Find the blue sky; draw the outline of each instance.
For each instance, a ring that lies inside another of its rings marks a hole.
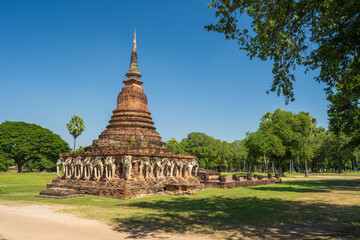
[[[324,86],[312,80],[316,73],[310,72],[305,75],[303,69],[296,71],[295,95],[296,101],[286,105],[283,97],[277,97],[275,93],[266,94],[272,83],[271,61],[250,60],[243,51],[238,50],[237,42],[225,40],[222,35],[204,30],[205,25],[216,22],[213,11],[206,8],[209,0],[159,1],[112,1],[70,0],[34,1],[1,0],[0,7],[0,121],[22,121],[38,124],[58,134],[72,146],[73,140],[66,128],[66,124],[73,115],[78,115],[84,118],[86,129],[77,140],[78,145],[86,146],[91,144],[105,128],[116,106],[116,98],[122,87],[129,67],[134,27],[137,31],[139,70],[142,75],[143,87],[148,98],[149,106],[157,130],[165,141],[173,137],[180,140],[193,131],[204,132],[209,135],[222,140],[231,141],[244,138],[246,132],[256,130],[262,115],[266,112],[279,108],[293,112],[306,111],[316,118],[319,126],[327,127],[328,123],[326,111],[328,104],[323,90]],[[249,25],[248,19],[244,16],[242,24]]]

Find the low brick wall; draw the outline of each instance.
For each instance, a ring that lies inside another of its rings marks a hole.
[[[260,180],[252,178],[254,179],[250,180],[242,179],[239,181],[235,181],[231,180],[231,181],[222,182],[219,180],[213,180],[205,181],[201,181],[201,183],[205,185],[206,188],[229,188],[246,187],[255,186],[272,184],[281,182],[281,179],[275,179],[277,178],[269,179],[264,179]]]

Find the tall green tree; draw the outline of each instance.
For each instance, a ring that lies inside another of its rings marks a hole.
[[[278,163],[279,171],[279,175],[283,177],[283,165],[286,161],[290,159],[291,155],[291,149],[296,142],[297,138],[297,133],[294,129],[294,115],[292,112],[276,109],[273,113],[269,112],[264,114],[261,120],[260,127],[260,131],[267,132],[267,134],[274,143],[269,144],[277,147],[274,152],[274,156]]]
[[[248,149],[249,155],[255,159],[263,154],[265,163],[267,158],[269,159],[277,161],[280,176],[283,176],[283,165],[295,157],[301,155],[305,160],[305,166],[312,155],[308,143],[316,123],[315,119],[311,117],[309,113],[301,112],[297,114],[287,111],[276,109],[273,113],[269,112],[265,113],[262,117],[259,125],[259,129],[255,132],[247,135],[245,143]]]
[[[325,83],[330,105],[329,111],[330,123],[347,134],[351,134],[354,144],[360,144],[360,62],[360,0],[279,0],[275,1],[261,0],[211,0],[208,7],[216,10],[215,16],[219,22],[204,27],[209,31],[214,31],[225,35],[225,39],[232,39],[237,41],[241,50],[245,50],[251,59],[255,57],[273,62],[273,83],[269,91],[284,95],[286,103],[294,101],[293,86],[295,79],[294,73],[299,66],[305,67],[305,71],[314,70],[319,73],[315,78],[316,81]],[[241,21],[243,14],[251,18],[251,27],[247,26]]]
[[[214,138],[209,136],[204,133],[197,132],[193,132],[189,134],[188,134],[187,138],[184,138],[181,142],[181,143],[184,147],[186,152],[197,157],[200,167],[211,168],[217,167],[216,163],[216,159],[219,155],[219,150],[216,146],[216,142]]]
[[[294,127],[295,127],[294,131],[295,133],[299,133],[297,138],[296,139],[297,144],[295,144],[295,148],[299,149],[303,144],[303,151],[302,151],[305,164],[305,175],[307,178],[308,174],[308,163],[310,163],[314,155],[315,148],[313,146],[310,141],[313,138],[315,138],[316,132],[316,119],[311,116],[308,112],[299,112],[295,117],[297,121],[295,122]]]
[[[328,111],[329,121],[329,126],[332,132],[333,132],[339,136],[341,132],[350,137],[350,144],[356,147],[360,147],[360,94],[360,75],[357,81],[357,85],[353,87],[357,89],[356,91],[352,91],[346,90],[350,87],[346,86],[341,87],[343,88],[338,88],[338,91],[334,94],[328,95],[328,99],[330,103]],[[360,72],[360,68],[358,71]]]
[[[311,159],[312,169],[317,171],[318,172],[322,172],[324,168],[324,166],[328,164],[327,163],[326,158],[322,158],[320,157],[322,149],[321,148],[325,140],[327,132],[326,131],[323,127],[315,127],[313,133],[308,142],[308,145],[311,150],[311,154],[310,159]]]
[[[266,129],[259,129],[258,131],[251,133],[247,133],[247,136],[245,140],[245,146],[247,147],[250,159],[256,159],[263,158],[267,169],[269,162],[274,163],[273,161],[277,159],[282,158],[285,154],[285,147],[282,143],[281,139],[276,135],[272,133],[268,125]],[[274,174],[274,167],[272,167],[273,172]],[[271,165],[274,166],[274,164]]]
[[[173,138],[166,142],[166,148],[172,149],[173,153],[180,154],[190,154],[196,156],[200,166],[206,168],[214,169],[220,171],[236,170],[240,170],[242,161],[246,160],[247,154],[246,149],[244,145],[244,141],[235,141],[231,143],[214,138],[203,133],[197,132],[192,132],[185,138],[180,142]]]
[[[70,120],[67,126],[69,133],[73,136],[74,140],[74,147],[73,151],[75,152],[76,148],[76,141],[77,137],[81,135],[81,134],[85,129],[85,124],[82,118],[82,117],[74,115]]]
[[[346,163],[352,160],[354,156],[353,155],[354,148],[349,144],[350,140],[350,138],[346,135],[344,133],[336,134],[332,132],[329,132],[326,137],[322,146],[323,150],[322,152],[324,157],[328,159],[332,168],[335,168],[340,173],[345,169]]]
[[[22,122],[14,122],[6,121],[0,125],[0,152],[4,153],[1,157],[8,160],[12,160],[17,164],[18,172],[22,172],[23,165],[29,162],[37,162],[46,161],[49,168],[54,168],[54,164],[58,158],[59,153],[64,152],[69,152],[70,150],[68,144],[57,135],[49,130],[38,125]],[[52,165],[49,167],[49,161]]]
[[[229,144],[230,149],[231,153],[231,169],[233,169],[237,171],[241,171],[243,162],[247,160],[248,153],[246,148],[245,145],[245,140],[235,140],[234,142],[230,143]]]

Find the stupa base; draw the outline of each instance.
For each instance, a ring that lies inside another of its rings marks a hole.
[[[198,191],[204,189],[204,185],[196,178],[192,177],[186,178],[150,179],[142,180],[138,179],[128,179],[130,180],[118,179],[94,181],[71,179],[70,180],[58,178],[53,180],[51,184],[47,184],[47,189],[42,191],[39,195],[40,197],[55,198],[60,198],[77,197],[87,195],[91,195],[121,199],[125,199],[143,197],[158,194],[185,195],[194,195]]]

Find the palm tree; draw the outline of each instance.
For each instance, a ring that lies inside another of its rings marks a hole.
[[[84,130],[85,129],[85,125],[83,120],[82,117],[74,115],[70,120],[68,124],[67,125],[68,130],[70,134],[74,137],[74,151],[75,153],[76,145],[76,138],[81,135],[81,134]]]

